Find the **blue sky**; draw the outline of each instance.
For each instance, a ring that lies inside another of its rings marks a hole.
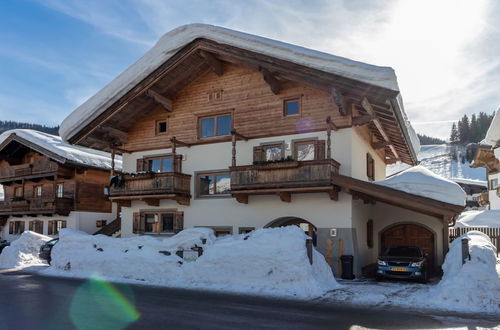
[[[500,2],[493,0],[474,0],[367,1],[349,0],[327,1],[313,0],[301,1],[287,0],[261,1],[257,0],[239,1],[95,0],[3,0],[0,4],[0,119],[25,121],[46,124],[58,124],[62,119],[90,96],[104,86],[136,60],[154,44],[161,35],[180,25],[198,22],[218,25],[292,43],[373,64],[393,67],[396,71],[408,115],[418,132],[440,137],[447,137],[452,122],[464,114],[482,111],[492,113],[500,104]]]

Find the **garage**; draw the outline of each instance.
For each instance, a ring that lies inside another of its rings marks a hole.
[[[391,245],[410,245],[419,247],[424,253],[428,253],[428,258],[430,269],[434,268],[435,248],[435,241],[434,234],[428,229],[423,226],[415,224],[397,224],[383,231],[381,235],[381,252]]]

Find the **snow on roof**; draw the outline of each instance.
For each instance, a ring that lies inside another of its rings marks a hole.
[[[480,211],[467,211],[462,213],[457,220],[455,227],[481,227],[500,228],[500,210],[484,210]]]
[[[474,185],[478,186],[487,187],[488,185],[487,181],[481,180],[470,179],[460,178],[451,178],[449,179],[455,182],[469,185]]]
[[[0,144],[2,144],[7,138],[13,134],[38,146],[63,158],[68,161],[82,165],[96,167],[108,170],[111,169],[111,155],[108,153],[88,148],[68,144],[62,141],[61,137],[29,129],[15,129],[4,132],[0,136]],[[115,169],[120,170],[122,166],[121,156],[115,156]]]
[[[374,183],[412,194],[437,200],[443,202],[456,205],[465,206],[466,194],[458,184],[450,180],[444,178],[419,165],[412,167],[384,180],[375,182]]]
[[[495,148],[499,146],[497,145],[500,144],[500,107],[499,107],[496,112],[485,137],[480,143],[480,144],[493,146],[491,147]]]
[[[59,133],[66,142],[81,129],[87,125],[120,98],[186,45],[198,38],[203,38],[236,47],[245,49],[298,64],[392,90],[399,91],[395,73],[392,68],[376,66],[274,40],[215,26],[203,24],[192,24],[179,27],[163,35],[156,45],[106,86],[75,110],[62,122]],[[407,129],[404,133],[409,135],[408,143],[412,146],[416,154],[419,148],[414,145],[418,140],[405,115],[402,106],[402,101],[400,97],[395,105],[397,116],[401,115]]]

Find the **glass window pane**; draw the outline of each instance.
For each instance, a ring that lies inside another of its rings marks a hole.
[[[314,143],[302,143],[296,145],[297,153],[297,160],[299,161],[314,160],[315,158],[314,152],[315,153],[314,147]]]
[[[285,104],[285,115],[292,115],[299,114],[299,101],[287,101]]]
[[[215,125],[215,119],[213,118],[205,118],[201,120],[201,137],[210,137],[214,136],[215,132],[214,133]]]
[[[230,174],[221,174],[216,176],[216,190],[217,194],[229,194],[230,192]]]
[[[218,136],[229,135],[231,134],[231,116],[229,115],[225,115],[227,116],[223,116],[217,117],[217,134]]]
[[[173,158],[169,157],[167,158],[163,158],[162,161],[162,172],[172,172],[173,170]]]
[[[160,159],[151,159],[153,160],[149,160],[149,170],[153,172],[160,172]]]
[[[265,149],[266,162],[267,161],[272,161],[281,160],[282,158],[282,147],[280,146],[272,146],[268,147],[264,147]]]
[[[202,195],[211,195],[215,193],[214,186],[214,176],[212,175],[204,175],[199,177],[199,194]]]
[[[173,214],[171,213],[166,213],[161,215],[162,227],[162,232],[173,232]]]

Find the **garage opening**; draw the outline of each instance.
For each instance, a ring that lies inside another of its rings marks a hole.
[[[311,237],[313,241],[313,245],[316,246],[317,240],[316,232],[317,228],[313,224],[306,220],[298,217],[281,217],[274,220],[267,224],[264,228],[269,228],[282,227],[286,226],[295,225],[301,228],[307,235]]]
[[[381,237],[381,252],[385,250],[388,247],[394,245],[407,245],[419,247],[424,253],[428,253],[429,268],[432,269],[435,267],[435,241],[434,234],[428,229],[422,226],[414,224],[399,224],[390,227],[382,232]]]

